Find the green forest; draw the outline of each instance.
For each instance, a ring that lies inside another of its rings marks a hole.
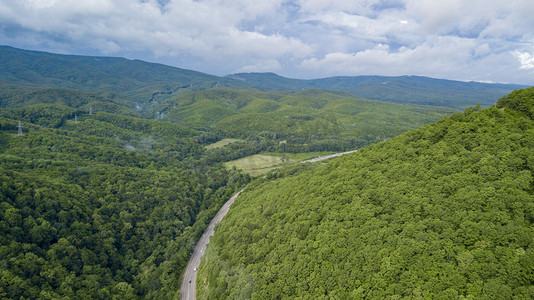
[[[460,109],[464,109],[479,103],[484,107],[492,106],[498,98],[514,90],[528,87],[523,85],[505,84],[492,84],[476,82],[468,82],[438,79],[421,76],[382,76],[372,75],[350,76],[339,76],[316,79],[296,79],[286,78],[273,73],[240,73],[227,76],[240,80],[260,90],[267,91],[279,90],[286,91],[298,91],[310,89],[318,89],[342,92],[365,98],[402,103],[443,106]]]
[[[197,280],[199,299],[398,299],[405,298],[428,299],[533,299],[534,293],[534,88],[513,91],[488,109],[472,107],[434,123],[371,146],[318,167],[291,175],[266,177],[252,182],[238,198],[212,238],[202,262]]]
[[[457,111],[458,105],[449,105],[432,102],[432,106],[401,104],[367,99],[336,90],[336,85],[322,86],[333,90],[320,90],[310,86],[307,90],[293,89],[269,88],[267,92],[260,91],[252,84],[229,77],[219,77],[198,72],[123,58],[71,56],[24,50],[0,46],[0,64],[4,67],[0,71],[0,116],[53,128],[60,128],[67,119],[95,112],[101,112],[170,122],[201,131],[213,141],[225,138],[237,138],[256,141],[271,141],[268,151],[296,153],[323,151],[344,151],[358,148],[390,138],[408,130],[414,129]],[[48,118],[49,123],[34,119],[40,114],[28,110],[38,111],[42,109],[58,114],[56,118]],[[492,86],[476,88],[480,94],[480,89],[491,94],[510,90],[512,86],[496,89]],[[474,92],[468,88],[466,94],[453,93],[453,97],[456,103],[467,103],[467,94]],[[436,80],[441,92],[457,90],[450,87],[448,81]],[[418,92],[418,97],[430,99],[436,96],[427,88]],[[253,155],[268,149],[261,146]]]
[[[0,117],[0,274],[0,299],[89,299],[176,298],[179,293],[181,271],[185,266],[196,241],[203,232],[212,217],[228,197],[248,181],[247,177],[216,164],[207,165],[202,158],[203,148],[197,141],[197,132],[173,124],[104,113],[80,116],[77,122],[71,120],[72,108],[42,105],[24,110],[25,118],[36,123],[22,122],[23,135],[17,135],[17,121]],[[62,124],[62,129],[41,127],[37,124],[49,126]],[[0,111],[6,116],[13,112]]]
[[[286,152],[343,151],[355,149],[390,138],[408,130],[413,129],[437,120],[445,115],[458,111],[452,108],[391,103],[365,99],[344,93],[312,89],[298,92],[289,92],[269,93],[247,90],[212,89],[183,95],[170,99],[156,109],[160,112],[160,119],[205,131],[215,132],[222,136],[245,139],[255,139],[260,138],[282,142],[277,148],[271,147],[270,151]]]
[[[533,298],[534,251],[533,246],[533,89],[518,90],[499,100],[496,106],[485,109],[489,95],[511,90],[513,85],[462,84],[445,80],[404,77],[384,88],[380,78],[366,78],[365,89],[384,101],[364,99],[348,88],[361,78],[332,78],[305,82],[258,74],[258,81],[213,75],[125,58],[61,55],[0,46],[0,277],[0,299],[179,299],[181,276],[195,245],[215,214],[232,194],[246,187],[213,238],[199,273],[197,294],[206,299],[348,298]],[[284,162],[253,178],[230,164],[241,158],[251,166],[253,154]],[[360,151],[327,163],[288,163],[321,152],[356,150]],[[472,103],[474,93],[484,98],[481,105],[459,111]],[[448,94],[446,101],[440,103],[438,95]]]

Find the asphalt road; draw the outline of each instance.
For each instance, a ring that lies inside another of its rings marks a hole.
[[[209,242],[210,238],[214,233],[214,226],[221,221],[228,212],[234,201],[242,190],[232,196],[223,206],[212,220],[201,238],[198,242],[196,246],[185,270],[181,287],[181,300],[195,300],[195,287],[197,272],[200,262],[200,260],[205,251],[206,247]]]
[[[210,238],[214,233],[214,226],[221,221],[228,212],[234,201],[242,190],[232,196],[223,206],[218,212],[211,222],[196,246],[185,270],[181,287],[181,300],[195,300],[195,294],[197,271],[200,264],[200,260],[205,251],[206,247],[209,242]],[[349,151],[310,159],[300,162],[302,163],[311,162],[315,162],[355,152],[358,150]]]
[[[350,151],[344,152],[332,154],[330,155],[318,157],[302,161],[301,162],[301,163],[314,162],[315,162],[328,159],[330,158],[337,157],[347,154],[352,153],[358,151],[356,150],[352,150]]]

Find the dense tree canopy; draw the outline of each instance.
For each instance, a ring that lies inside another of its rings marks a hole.
[[[180,276],[193,248],[212,217],[228,197],[251,180],[248,176],[220,163],[263,152],[291,153],[355,149],[385,140],[459,110],[449,108],[399,104],[368,100],[344,93],[319,90],[239,90],[251,86],[243,81],[126,59],[55,55],[0,46],[0,161],[0,299],[166,299],[179,297]],[[412,297],[533,298],[533,178],[533,90],[515,91],[489,109],[472,108],[322,167],[316,164],[296,164],[255,181],[242,196],[214,238],[200,273],[201,296],[211,298],[385,298]],[[458,87],[441,83],[441,90],[402,83],[403,89],[419,99],[436,104],[435,97]],[[206,149],[208,144],[230,137],[239,139],[223,147]],[[453,107],[465,107],[463,96],[474,92],[454,93]],[[352,86],[344,78],[328,79],[328,86]],[[384,91],[381,81],[377,90]]]
[[[94,299],[169,298],[178,296],[180,276],[195,243],[215,213],[229,196],[247,181],[245,177],[218,164],[207,165],[203,158],[204,148],[197,143],[197,132],[170,123],[146,120],[105,113],[82,114],[76,123],[72,120],[75,109],[53,104],[0,111],[6,117],[20,117],[23,121],[23,135],[17,136],[16,120],[0,117],[0,299],[58,299]],[[62,129],[44,128],[37,125],[56,126],[61,125]]]
[[[383,299],[416,298],[439,299],[532,299],[534,295],[534,127],[533,113],[534,88],[513,92],[489,109],[473,108],[338,159],[319,168],[281,179],[267,178],[250,186],[238,199],[212,239],[201,267],[197,283],[202,298],[217,299],[233,298],[272,299],[290,298],[309,299],[341,299],[362,298]]]
[[[318,90],[309,90],[297,92],[288,92],[268,93],[246,90],[212,89],[183,95],[171,99],[165,104],[158,107],[162,119],[200,130],[215,131],[226,137],[249,139],[263,136],[281,143],[276,151],[285,152],[341,151],[359,148],[395,136],[408,130],[417,128],[458,110],[443,107],[400,104],[369,100],[344,93]]]

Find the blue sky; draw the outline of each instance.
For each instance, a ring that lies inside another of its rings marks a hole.
[[[283,76],[295,78],[316,78],[340,75],[418,75],[466,81],[501,82],[534,85],[534,1],[530,0],[337,0],[260,0],[57,0],[0,0],[0,44],[29,49],[68,54],[119,56],[157,62],[218,75],[223,75],[240,72],[274,72]]]

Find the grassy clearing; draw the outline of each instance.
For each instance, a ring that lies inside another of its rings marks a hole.
[[[229,168],[235,167],[244,171],[252,176],[257,176],[262,175],[270,171],[287,164],[298,162],[299,160],[287,157],[278,156],[261,154],[257,154],[255,155],[249,156],[239,159],[225,163],[226,167]]]
[[[331,154],[335,152],[311,152],[307,153],[299,153],[295,154],[291,153],[268,153],[258,154],[227,162],[225,164],[227,168],[235,167],[242,170],[252,176],[257,176],[262,175],[288,164],[294,163],[308,159]]]
[[[240,139],[226,138],[228,139],[223,139],[219,141],[209,145],[205,146],[206,149],[212,149],[219,148],[232,143],[236,142],[241,141]]]

